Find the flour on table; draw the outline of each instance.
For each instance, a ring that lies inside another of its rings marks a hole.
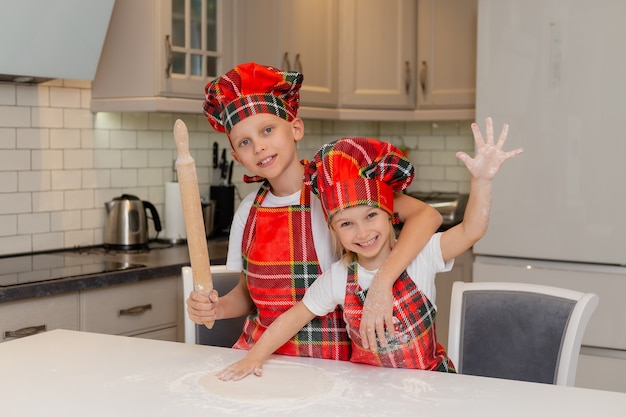
[[[264,363],[262,376],[249,375],[240,381],[220,381],[216,375],[217,371],[206,373],[198,379],[198,384],[212,395],[222,398],[239,402],[244,401],[252,402],[283,401],[298,401],[317,398],[329,392],[333,387],[333,381],[324,370],[311,366],[273,360]],[[301,381],[307,381],[305,389]]]

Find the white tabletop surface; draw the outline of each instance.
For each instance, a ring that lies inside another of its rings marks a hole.
[[[208,391],[199,381],[208,374],[243,356],[246,352],[230,349],[54,329],[49,332],[0,344],[0,414],[4,416],[204,416],[279,416],[286,415],[315,416],[398,416],[402,415],[443,416],[560,416],[626,416],[626,394],[620,393],[416,370],[378,368],[328,360],[275,356],[271,360],[288,366],[312,367],[325,376],[325,392],[311,398],[290,399],[230,400]],[[319,392],[319,380],[304,378],[298,381],[303,394],[312,388]],[[232,390],[241,389],[239,383],[227,382]],[[267,367],[265,376],[258,379],[270,381]]]

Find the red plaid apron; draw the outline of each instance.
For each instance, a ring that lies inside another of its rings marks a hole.
[[[383,349],[379,348],[375,351],[363,349],[359,332],[363,305],[366,295],[366,291],[362,291],[358,283],[357,263],[353,262],[348,268],[348,273],[344,311],[344,318],[349,327],[349,333],[352,340],[352,355],[350,361],[377,366],[403,368],[411,368],[449,372],[455,372],[454,367],[443,348],[436,340],[435,325],[434,321],[436,313],[434,306],[418,288],[414,282],[405,271],[395,282],[393,286],[394,303],[393,308],[393,317],[398,320],[394,326],[395,334],[394,338],[387,337],[387,347]]]
[[[243,268],[247,278],[248,289],[257,309],[256,313],[247,317],[242,334],[234,347],[248,350],[261,336],[265,330],[277,317],[301,300],[306,290],[321,273],[313,242],[310,212],[310,186],[306,185],[302,188],[300,204],[286,207],[260,207],[269,190],[269,185],[266,181],[261,187],[253,204],[244,230],[242,248]],[[288,342],[278,349],[275,353],[298,356],[348,360],[350,355],[350,344],[339,306],[335,311],[323,317],[316,317]]]

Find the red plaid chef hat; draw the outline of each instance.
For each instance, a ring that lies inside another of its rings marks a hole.
[[[394,192],[403,190],[409,186],[414,176],[414,167],[398,148],[389,143],[369,138],[342,138],[332,143],[324,145],[319,149],[314,158],[308,165],[307,172],[314,193],[319,196],[326,218],[330,222],[333,215],[342,210],[353,206],[364,205],[380,208],[393,217],[393,202]]]
[[[290,71],[284,71],[250,62],[239,65],[232,69],[222,76],[207,84],[205,88],[206,97],[203,107],[203,112],[214,129],[221,132],[229,133],[235,124],[249,116],[261,113],[273,114],[290,122],[296,117],[299,106],[299,91],[303,78],[301,73]]]

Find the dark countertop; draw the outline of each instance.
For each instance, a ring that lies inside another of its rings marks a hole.
[[[188,248],[186,244],[172,245],[162,245],[150,243],[150,251],[134,252],[106,251],[67,251],[72,256],[83,257],[97,257],[104,260],[143,266],[125,270],[84,275],[0,287],[0,303],[10,302],[66,293],[102,288],[107,286],[137,282],[176,275],[180,275],[182,266],[190,265]],[[208,245],[212,265],[224,264],[227,253],[228,240],[209,240]]]

